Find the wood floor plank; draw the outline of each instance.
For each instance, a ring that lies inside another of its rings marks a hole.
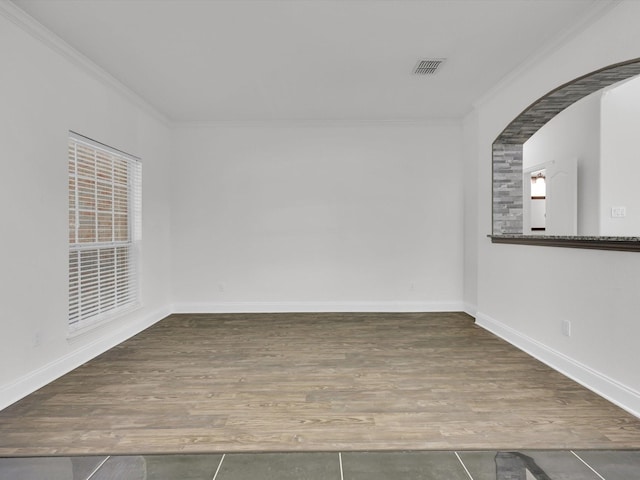
[[[592,449],[640,448],[640,420],[473,324],[473,318],[461,313],[365,313],[361,314],[261,314],[173,315],[10,407],[0,413],[0,455],[43,455],[271,451],[463,449],[530,449],[537,448]]]

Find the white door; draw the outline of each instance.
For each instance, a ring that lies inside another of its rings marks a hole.
[[[577,158],[561,160],[555,160],[545,164],[546,172],[546,226],[545,235],[577,236],[577,204],[578,200],[577,191],[578,187],[577,168]]]
[[[523,235],[531,235],[531,170],[527,168],[523,173]]]
[[[545,235],[546,219],[545,221],[546,199],[545,177],[546,171],[541,165],[523,170],[523,234],[528,235]],[[534,179],[537,179],[534,187]]]

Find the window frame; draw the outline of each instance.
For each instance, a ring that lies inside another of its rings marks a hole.
[[[68,333],[71,337],[137,309],[141,306],[140,275],[142,192],[142,162],[140,158],[69,130],[68,143],[68,284]]]

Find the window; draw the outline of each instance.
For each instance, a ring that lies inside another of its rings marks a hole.
[[[69,310],[68,325],[71,333],[89,325],[106,320],[139,305],[139,265],[138,261],[141,235],[141,163],[139,159],[70,131],[68,152],[69,174]]]

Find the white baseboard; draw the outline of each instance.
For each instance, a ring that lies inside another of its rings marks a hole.
[[[464,302],[463,305],[464,307],[462,311],[475,318],[477,313],[477,306],[473,304],[467,303],[469,302]]]
[[[173,313],[284,313],[293,312],[297,313],[308,312],[415,312],[462,311],[464,307],[463,302],[418,302],[404,301],[392,302],[387,302],[245,302],[177,303],[173,305]]]
[[[476,316],[476,323],[480,326],[501,338],[566,376],[625,410],[640,419],[640,393],[577,361],[561,353],[514,329],[509,326],[482,313],[478,312]]]
[[[0,410],[5,408],[49,383],[126,340],[159,321],[172,313],[168,306],[147,314],[123,327],[87,344],[76,350],[51,362],[0,388]]]
[[[221,302],[217,303],[179,303],[175,305],[169,305],[145,315],[121,328],[91,342],[11,382],[0,387],[0,411],[35,391],[133,336],[173,313],[275,313],[298,312],[416,312],[461,311],[464,306],[462,302]]]
[[[8,406],[159,321],[172,313],[268,313],[301,312],[413,312],[464,311],[470,315],[475,316],[477,324],[570,378],[622,408],[640,419],[640,393],[500,322],[476,310],[475,306],[456,302],[221,302],[219,303],[181,303],[156,310],[116,331],[94,341],[0,388],[0,411]]]

